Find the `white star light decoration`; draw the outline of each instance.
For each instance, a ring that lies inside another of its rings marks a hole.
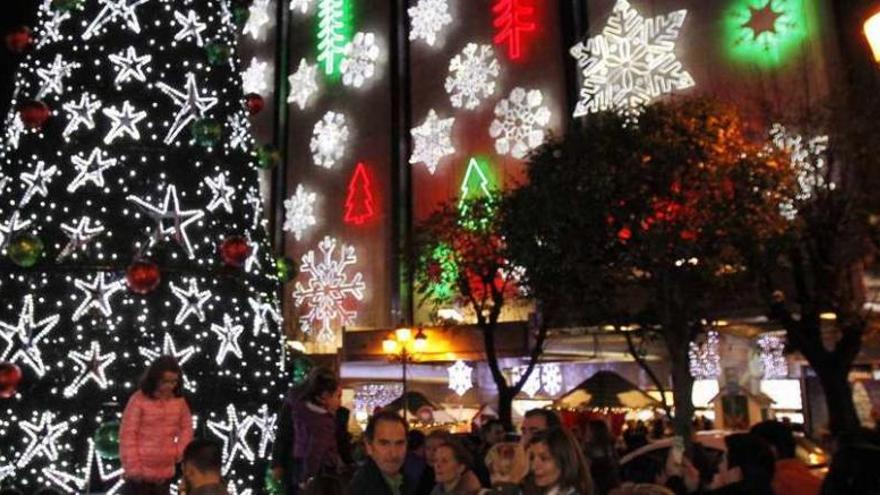
[[[173,295],[178,298],[181,306],[174,320],[175,325],[180,325],[186,321],[190,316],[195,316],[199,322],[203,322],[207,319],[204,309],[204,305],[212,296],[211,290],[200,291],[197,285],[197,279],[194,277],[189,279],[187,291],[175,285],[173,281],[169,284]]]
[[[164,141],[165,144],[171,144],[189,123],[198,118],[204,117],[206,112],[217,104],[218,100],[216,97],[200,96],[197,84],[195,74],[187,73],[185,87],[183,91],[176,90],[165,83],[158,83],[157,86],[162,92],[171,97],[174,103],[179,109]]]
[[[408,8],[407,12],[409,16],[411,27],[409,35],[409,39],[413,41],[421,39],[429,46],[433,47],[438,37],[447,25],[451,23],[453,19],[449,12],[449,8],[447,0],[418,0],[417,4]]]
[[[242,110],[233,114],[229,119],[228,124],[230,131],[228,143],[226,143],[229,149],[239,149],[244,152],[248,150],[247,145],[252,139],[250,131],[250,122]]]
[[[485,44],[468,43],[462,51],[451,59],[449,66],[449,74],[445,82],[445,90],[449,94],[452,105],[456,108],[475,109],[480,103],[483,98],[487,98],[495,94],[496,80],[500,72],[499,65],[491,45]]]
[[[193,10],[189,10],[186,16],[179,12],[174,12],[175,21],[180,26],[180,30],[174,35],[174,40],[179,41],[186,40],[190,38],[194,38],[197,46],[202,47],[204,43],[201,33],[207,29],[207,25],[201,22],[197,14]]]
[[[572,47],[570,53],[575,58],[582,73],[583,80],[580,98],[573,113],[574,117],[611,109],[615,109],[626,114],[633,114],[643,105],[666,93],[689,88],[695,85],[694,80],[677,59],[673,50],[687,13],[685,9],[645,20],[626,0],[618,0],[602,33]]]
[[[92,226],[92,219],[86,216],[82,216],[75,224],[61,224],[61,228],[69,240],[58,257],[59,262],[63,260],[78,250],[84,248],[95,238],[104,232],[105,228],[101,223],[96,221]]]
[[[310,11],[312,7],[312,0],[290,0],[289,7],[289,11],[303,15],[307,15]]]
[[[313,96],[318,92],[318,81],[317,77],[318,69],[318,65],[310,65],[304,57],[300,62],[297,71],[289,75],[288,80],[290,93],[287,99],[288,103],[296,103],[301,110],[305,109]]]
[[[136,80],[140,82],[146,82],[146,75],[144,71],[145,67],[152,61],[152,56],[148,54],[137,56],[134,46],[130,46],[125,51],[114,54],[108,56],[116,71],[116,77],[114,81],[116,85],[128,82],[132,80]]]
[[[20,142],[21,134],[26,130],[18,112],[13,112],[13,116],[8,122],[6,133],[6,144],[12,149],[17,149]]]
[[[4,223],[0,224],[0,250],[6,247],[8,242],[14,234],[14,233],[27,228],[31,224],[31,220],[27,219],[22,219],[20,216],[20,211],[16,210],[12,214]]]
[[[253,327],[253,335],[258,336],[264,332],[270,335],[271,331],[269,320],[270,317],[279,326],[282,322],[282,317],[279,311],[274,304],[260,301],[249,297],[248,302],[250,307],[254,314]]]
[[[110,144],[118,138],[127,135],[135,140],[140,140],[140,134],[137,128],[137,124],[148,116],[146,111],[135,111],[135,108],[126,99],[123,103],[121,112],[114,106],[105,108],[101,111],[111,120],[111,128],[103,140],[105,144]]]
[[[318,245],[321,259],[316,259],[318,255],[313,249],[301,257],[301,273],[308,276],[307,286],[297,281],[292,295],[296,306],[306,306],[307,310],[300,318],[301,329],[306,333],[317,332],[318,341],[326,343],[332,342],[335,337],[333,323],[337,321],[339,326],[353,325],[358,311],[348,309],[348,300],[353,299],[359,301],[363,300],[366,288],[362,273],[358,272],[350,280],[346,269],[358,263],[354,247],[342,244],[339,250],[338,259],[333,257],[337,246],[337,240],[326,235]]]
[[[79,66],[76,62],[65,62],[61,54],[57,54],[51,66],[43,68],[36,69],[36,73],[41,82],[40,87],[35,99],[39,100],[44,98],[48,94],[53,93],[60,95],[64,93],[64,88],[63,83],[65,78],[70,77],[73,69]]]
[[[79,130],[80,126],[85,126],[89,131],[95,128],[94,114],[101,106],[101,102],[87,93],[81,95],[79,104],[72,101],[64,104],[63,108],[69,117],[68,123],[62,133],[64,138],[67,139],[73,133]]]
[[[372,78],[375,74],[376,62],[379,56],[380,51],[373,32],[357,32],[349,43],[345,45],[343,52],[343,58],[340,64],[340,70],[342,74],[342,81],[344,85],[359,88],[368,80]]]
[[[246,414],[239,416],[234,405],[230,404],[227,408],[227,419],[223,422],[211,420],[206,421],[209,430],[223,442],[223,475],[227,474],[239,454],[249,461],[254,462],[255,455],[247,442],[247,436],[254,424],[254,418]]]
[[[262,94],[268,89],[267,75],[268,63],[253,57],[248,67],[242,74],[242,87],[245,94],[251,93]]]
[[[102,9],[93,21],[88,26],[82,36],[82,40],[88,40],[92,37],[97,35],[102,28],[107,24],[117,19],[124,21],[127,28],[136,33],[140,33],[140,25],[135,8],[151,0],[98,0],[98,3],[103,5]]]
[[[47,169],[44,161],[38,161],[35,169],[31,172],[23,172],[20,176],[21,181],[28,186],[27,187],[21,201],[19,203],[19,207],[23,207],[32,199],[35,194],[38,194],[44,198],[48,196],[48,186],[54,176],[58,171],[57,167],[53,165]]]
[[[411,133],[414,144],[414,149],[409,161],[410,164],[424,163],[430,173],[434,174],[441,160],[445,157],[456,152],[452,142],[452,130],[454,123],[454,117],[439,119],[434,109],[430,109],[426,118],[420,126],[412,129]]]
[[[283,230],[294,233],[295,239],[300,242],[304,232],[316,224],[315,210],[315,206],[317,199],[317,194],[311,191],[307,191],[302,184],[299,184],[294,195],[283,202],[286,210],[285,222],[283,226]]]
[[[102,188],[105,186],[104,171],[117,165],[117,160],[114,158],[103,159],[103,152],[98,148],[94,148],[88,158],[85,158],[81,155],[72,156],[71,161],[79,173],[69,184],[66,190],[70,193],[76,192],[79,188],[85,186],[88,181],[97,187]]]
[[[74,284],[76,288],[83,292],[83,298],[80,304],[74,312],[72,316],[72,321],[77,321],[83,317],[89,310],[96,309],[105,317],[109,317],[112,315],[111,298],[115,293],[122,291],[125,287],[123,282],[120,280],[107,284],[106,279],[106,272],[98,272],[94,277],[91,283],[78,279],[74,280]]]
[[[212,198],[206,208],[213,213],[221,205],[228,214],[233,212],[233,200],[235,196],[235,189],[226,183],[226,174],[222,173],[213,178],[209,177],[204,177],[204,182],[212,192]]]
[[[161,356],[165,355],[174,357],[180,366],[186,364],[193,356],[197,350],[194,346],[188,346],[182,349],[178,350],[170,334],[165,333],[163,339],[163,343],[160,349],[150,349],[143,347],[139,347],[139,352],[147,364],[151,363]]]
[[[456,392],[460,396],[462,396],[473,387],[472,376],[473,368],[469,366],[459,359],[454,365],[447,367],[448,375],[448,384],[450,389]]]
[[[71,18],[70,12],[51,8],[51,4],[46,4],[45,12],[49,19],[42,23],[42,31],[36,43],[36,48],[41,49],[46,45],[55,42],[61,41],[63,38],[60,29],[63,22]]]
[[[220,346],[216,356],[215,361],[218,366],[222,365],[225,361],[228,354],[231,353],[241,360],[242,356],[242,351],[238,341],[245,328],[241,325],[235,324],[233,320],[228,314],[224,314],[223,321],[224,325],[211,324],[211,331],[220,339]]]
[[[29,421],[21,421],[18,425],[28,437],[26,448],[16,463],[17,467],[21,468],[27,466],[34,457],[39,456],[53,462],[58,460],[60,447],[61,447],[59,437],[68,431],[70,426],[68,421],[55,422],[55,413],[48,411],[43,411],[39,417],[39,422]]]
[[[45,375],[46,369],[39,346],[60,321],[60,316],[56,314],[45,318],[39,321],[34,321],[34,305],[33,296],[29,294],[24,297],[22,310],[15,325],[0,321],[0,336],[7,344],[0,357],[0,361],[21,362],[27,365],[41,378]],[[16,339],[20,345],[19,349],[13,352]]]
[[[151,245],[161,239],[170,236],[185,249],[189,258],[194,258],[194,251],[186,230],[188,226],[204,218],[204,213],[201,209],[181,210],[176,188],[173,184],[166,187],[164,200],[160,206],[155,206],[138,197],[128,195],[127,199],[137,205],[149,216],[157,222],[156,230],[151,237]],[[165,221],[170,221],[170,225],[166,225]]]
[[[269,13],[270,6],[269,4],[270,0],[254,0],[249,9],[249,13],[247,21],[242,33],[245,35],[250,35],[254,40],[258,40],[262,39],[266,31],[266,26],[271,19]]]
[[[110,352],[102,355],[100,344],[96,341],[92,341],[89,350],[85,352],[72,351],[67,355],[74,363],[77,366],[79,375],[76,378],[63,392],[64,397],[69,398],[73,397],[88,381],[93,381],[103,390],[107,388],[108,384],[108,380],[106,374],[106,370],[116,359],[116,352]]]
[[[276,424],[278,417],[275,413],[269,413],[268,405],[263,404],[258,411],[259,415],[253,418],[253,423],[260,433],[260,439],[257,451],[257,457],[264,458],[269,453],[269,446],[275,439]]]
[[[349,135],[345,114],[329,111],[315,125],[310,143],[310,149],[313,158],[314,164],[328,169],[333,168],[336,164],[345,154]]]
[[[489,132],[491,137],[495,138],[495,149],[500,154],[508,154],[518,159],[524,158],[529,151],[542,144],[545,138],[545,128],[548,124],[552,113],[543,103],[543,93],[539,90],[526,90],[520,87],[515,87],[511,92],[509,97],[498,102],[495,108],[495,118],[491,124]]]

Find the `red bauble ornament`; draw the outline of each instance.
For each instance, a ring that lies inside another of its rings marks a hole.
[[[147,294],[154,290],[159,284],[161,280],[161,276],[159,268],[156,264],[148,261],[136,261],[128,267],[126,274],[127,283],[131,291],[140,294]]]
[[[251,252],[250,246],[247,240],[241,237],[232,237],[224,240],[220,247],[220,254],[223,261],[228,265],[237,267],[241,267],[246,261]]]
[[[627,227],[623,227],[618,231],[617,235],[618,239],[622,242],[624,242],[628,240],[632,237],[632,231]]]
[[[265,102],[262,96],[256,93],[248,93],[245,97],[245,105],[251,115],[255,115],[261,112],[265,106]]]
[[[40,128],[49,118],[51,116],[51,112],[49,108],[44,102],[36,100],[30,100],[20,105],[19,110],[20,117],[25,127],[31,129]]]
[[[22,373],[19,367],[12,363],[5,362],[0,364],[0,399],[7,399],[14,396],[21,381],[22,377]]]
[[[17,54],[22,53],[29,48],[32,42],[32,37],[31,30],[25,26],[21,26],[11,31],[6,34],[5,39],[6,46],[9,51]]]

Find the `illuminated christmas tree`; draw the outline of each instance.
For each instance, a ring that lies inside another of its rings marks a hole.
[[[281,387],[283,362],[274,260],[263,225],[256,162],[243,99],[231,0],[123,0],[43,1],[31,51],[17,76],[11,110],[5,121],[0,159],[0,361],[16,364],[24,375],[15,395],[0,400],[0,487],[14,486],[28,493],[47,485],[68,493],[82,493],[91,482],[90,489],[119,490],[122,471],[105,439],[148,363],[163,353],[176,356],[185,373],[185,385],[200,435],[216,438],[224,447],[224,473],[237,493],[262,487]]]

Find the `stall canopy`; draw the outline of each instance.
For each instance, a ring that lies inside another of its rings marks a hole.
[[[609,371],[599,371],[592,376],[558,399],[554,404],[555,408],[566,409],[592,410],[601,409],[640,409],[660,407],[660,403],[651,397],[637,386],[616,373]]]
[[[431,401],[422,393],[415,391],[409,391],[399,397],[385,406],[383,410],[395,412],[403,415],[404,402],[406,404],[408,415],[411,419],[425,423],[448,424],[457,422],[458,420],[452,416],[445,410]]]

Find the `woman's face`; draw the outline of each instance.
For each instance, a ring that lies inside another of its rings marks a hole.
[[[158,397],[165,398],[172,397],[179,383],[180,379],[179,374],[172,372],[163,372],[159,382],[159,385],[156,394]]]
[[[465,467],[456,461],[452,449],[447,446],[442,446],[435,451],[433,467],[435,472],[436,481],[439,483],[450,483],[454,481],[464,473]]]
[[[545,443],[540,442],[530,446],[528,452],[530,461],[531,471],[534,477],[535,484],[541,488],[548,488],[554,486],[559,482],[561,473],[560,469]]]

